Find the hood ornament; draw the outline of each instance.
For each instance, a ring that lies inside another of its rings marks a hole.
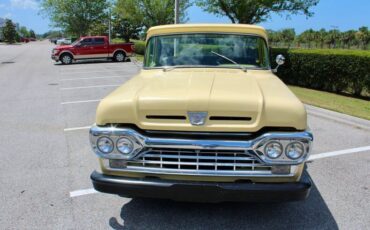
[[[188,116],[191,124],[195,126],[201,126],[205,124],[206,119],[208,115],[208,113],[206,112],[188,112]]]

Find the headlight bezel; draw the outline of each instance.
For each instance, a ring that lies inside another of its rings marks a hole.
[[[290,143],[285,147],[285,151],[284,152],[287,157],[292,160],[296,160],[300,158],[304,155],[305,151],[305,147],[304,146],[301,142],[295,141]],[[301,147],[302,151],[302,153],[297,157],[293,157],[289,155],[288,151],[291,146],[294,146],[292,145],[297,145]]]
[[[276,159],[278,158],[283,154],[284,150],[284,149],[281,143],[275,140],[267,142],[264,146],[264,153],[268,158],[272,159]],[[277,156],[273,156],[269,155],[267,148],[272,144],[272,145],[276,145],[280,148],[280,152]]]
[[[134,144],[132,140],[130,140],[132,139],[126,136],[121,136],[123,137],[118,138],[115,144],[118,151],[122,154],[126,156],[128,156],[132,154],[134,150]],[[120,143],[118,142],[123,141],[129,142],[128,143],[130,146],[131,144],[131,150],[128,152],[124,152],[124,151],[120,149],[119,145]]]
[[[114,150],[115,146],[113,140],[107,136],[103,136],[99,137],[96,141],[96,146],[99,151],[103,154],[108,154],[112,152]],[[111,143],[111,149],[108,151],[103,151],[100,146],[99,144],[102,139],[106,139],[107,141]]]
[[[257,154],[257,155],[262,161],[268,165],[297,165],[302,163],[306,161],[308,158],[310,152],[311,146],[312,141],[309,139],[301,137],[293,138],[287,138],[283,136],[282,137],[268,138],[264,139],[256,144],[254,149]],[[265,146],[272,142],[277,142],[281,144],[282,148],[282,154],[280,154],[280,156],[276,158],[272,158],[268,157],[265,151]],[[302,145],[304,150],[303,154],[299,157],[295,159],[289,158],[286,154],[286,152],[287,146],[291,144],[292,143],[298,143]]]
[[[91,130],[90,131],[90,142],[92,147],[94,151],[100,158],[107,159],[133,160],[137,155],[143,148],[143,147],[140,141],[133,135],[126,133],[125,134],[113,132],[105,131],[107,132],[95,132]],[[110,138],[113,142],[114,148],[112,149],[114,150],[109,153],[105,153],[101,151],[98,147],[98,140],[103,137],[107,137]],[[119,150],[117,146],[118,140],[122,138],[126,138],[130,140],[133,145],[132,151],[128,154],[125,154],[120,151]]]

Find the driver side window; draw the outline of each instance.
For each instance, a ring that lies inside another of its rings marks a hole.
[[[81,46],[91,46],[92,44],[92,39],[91,38],[88,38],[84,39],[80,42]]]

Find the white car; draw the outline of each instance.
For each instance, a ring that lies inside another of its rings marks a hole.
[[[56,43],[58,45],[68,45],[72,43],[71,39],[61,38],[63,39],[58,39]]]

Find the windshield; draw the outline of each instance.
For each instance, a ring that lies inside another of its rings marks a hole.
[[[238,68],[242,66],[246,68],[261,68],[266,69],[270,67],[268,51],[264,39],[260,37],[249,35],[221,34],[179,34],[175,35],[171,35],[157,36],[150,38],[147,45],[144,63],[144,68],[160,68],[172,66],[185,67],[200,67],[204,66],[209,67]],[[223,59],[220,55],[227,57]]]
[[[72,43],[71,46],[75,46],[75,45],[79,44],[80,40],[81,39],[78,39]]]

